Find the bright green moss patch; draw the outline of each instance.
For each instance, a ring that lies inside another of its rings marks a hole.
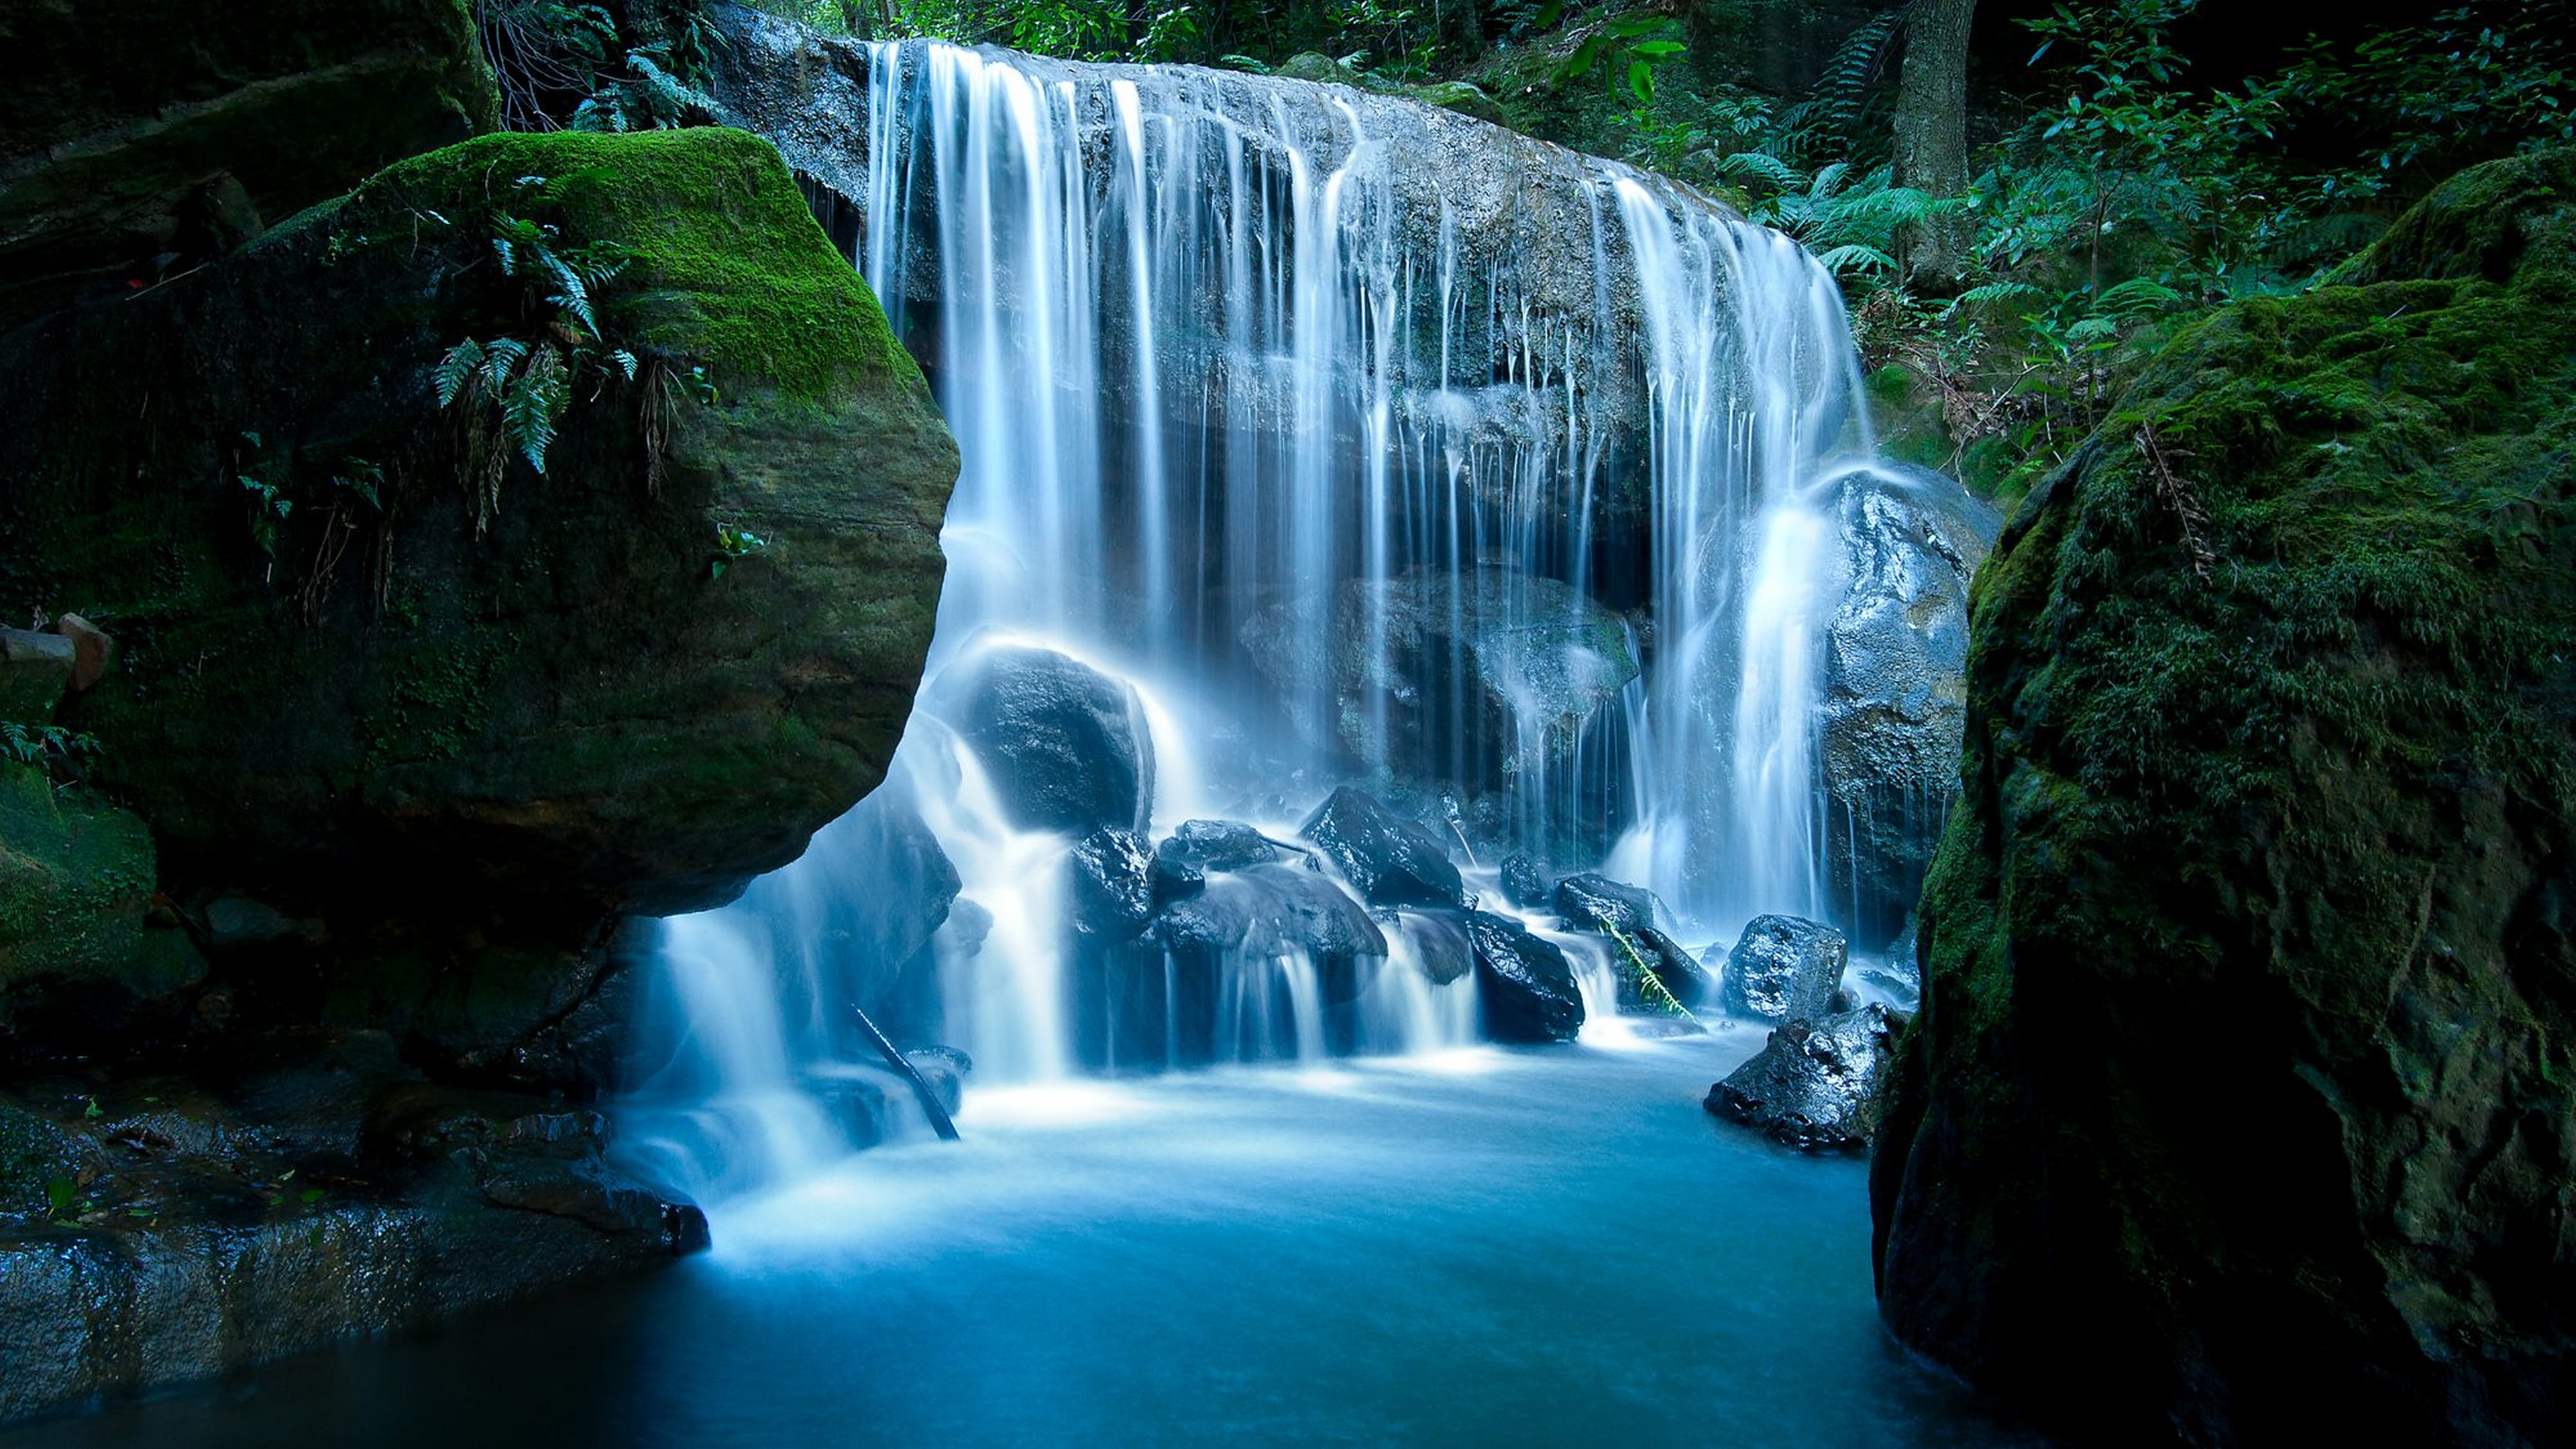
[[[341,206],[301,223],[369,242],[458,232],[477,250],[493,210],[558,224],[569,243],[609,242],[628,248],[635,258],[612,285],[602,331],[710,363],[725,386],[769,388],[790,399],[818,403],[891,378],[918,378],[869,290],[816,224],[774,147],[762,139],[731,129],[704,128],[616,135],[569,132],[489,135],[397,164],[370,181]],[[543,177],[543,185],[519,188],[522,177]]]

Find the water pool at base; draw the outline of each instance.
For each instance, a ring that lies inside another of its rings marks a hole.
[[[1707,1116],[1699,1097],[1761,1038],[1743,1029],[1690,1041],[1342,1063],[1328,1070],[1257,1069],[971,1093],[960,1144],[908,1143],[864,1153],[827,1178],[715,1213],[716,1249],[652,1277],[274,1366],[247,1376],[0,1436],[0,1447],[570,1444],[685,1446],[902,1445],[1980,1445],[2036,1442],[1889,1342],[1873,1311],[1863,1163],[1796,1155]]]

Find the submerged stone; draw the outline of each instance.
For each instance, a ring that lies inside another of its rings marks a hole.
[[[933,684],[931,699],[979,758],[1012,821],[1023,828],[1079,833],[1102,829],[1143,830],[1152,807],[1153,744],[1135,693],[1127,684],[1055,651],[1021,645],[987,649],[953,666]]]

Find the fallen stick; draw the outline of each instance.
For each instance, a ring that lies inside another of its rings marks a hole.
[[[908,1079],[918,1100],[935,1131],[942,1140],[957,1141],[960,1137],[951,1117],[935,1091],[915,1065],[896,1048],[860,1007],[853,1003],[850,1008],[862,1029],[874,1044],[889,1066]]]

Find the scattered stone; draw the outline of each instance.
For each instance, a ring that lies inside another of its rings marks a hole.
[[[1710,1113],[1747,1125],[1782,1143],[1805,1150],[1857,1151],[1866,1147],[1876,1128],[1868,1107],[1891,1053],[1894,1033],[1901,1022],[1882,1007],[1872,1006],[1815,1021],[1795,1020],[1773,1031],[1761,1051],[1711,1088],[1704,1104]]]
[[[1840,932],[1815,921],[1783,915],[1765,915],[1752,920],[1727,956],[1720,977],[1720,1005],[1728,1014],[1776,1022],[1819,1018],[1829,1013],[1848,961],[1848,944]]]
[[[71,692],[76,694],[92,688],[114,664],[116,649],[111,637],[78,614],[65,614],[54,620],[53,632],[71,641],[74,648],[74,659],[69,684]]]
[[[61,636],[16,629],[0,629],[0,721],[40,725],[50,722],[62,697],[70,687],[76,661],[75,642]]]
[[[1552,902],[1557,913],[1573,928],[1604,933],[1614,930],[1631,935],[1655,927],[1658,902],[1650,890],[1619,882],[1594,872],[1564,878],[1555,888]]]
[[[1463,879],[1437,840],[1418,826],[1393,814],[1377,798],[1347,786],[1335,790],[1301,827],[1301,836],[1317,844],[1368,901],[1386,905],[1462,906],[1467,902]]]
[[[1474,969],[1475,949],[1460,911],[1435,910],[1388,912],[1396,918],[1395,928],[1409,945],[1413,961],[1434,986],[1447,986]]]
[[[1481,911],[1467,911],[1462,922],[1473,949],[1484,1035],[1494,1041],[1521,1043],[1572,1041],[1581,1028],[1585,1015],[1580,990],[1562,950],[1508,918]]]

